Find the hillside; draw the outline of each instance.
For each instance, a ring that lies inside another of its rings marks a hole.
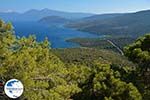
[[[10,79],[14,78],[20,80],[23,84],[25,88],[23,95],[18,99],[25,100],[80,100],[109,100],[109,98],[120,100],[136,100],[142,100],[142,93],[139,89],[135,84],[136,80],[135,74],[137,66],[136,66],[131,62],[124,57],[117,54],[109,51],[86,48],[68,49],[55,50],[50,48],[50,44],[47,38],[42,42],[37,42],[36,37],[32,36],[20,38],[17,38],[14,33],[13,27],[10,23],[6,23],[1,20],[0,21],[0,76],[4,81],[4,82]],[[2,100],[7,100],[9,99],[2,91],[0,98]]]
[[[63,24],[71,22],[71,20],[61,17],[57,16],[49,16],[45,17],[39,20],[40,23],[49,24]]]
[[[81,45],[79,46],[93,48],[102,49],[114,51],[118,53],[121,53],[117,50],[119,49],[117,49],[118,48],[122,50],[123,50],[124,47],[132,43],[135,39],[136,38],[124,37],[116,37],[118,38],[112,37],[114,38],[110,37],[112,38],[75,38],[67,40],[69,42],[73,42],[79,44]],[[115,46],[111,44],[112,43],[115,44]],[[117,48],[116,48],[116,47],[117,45]],[[111,43],[110,42],[111,40]]]
[[[126,66],[135,67],[135,65],[131,62],[126,59],[126,57],[120,55],[112,51],[111,51],[104,49],[87,48],[72,48],[68,49],[54,49],[52,50],[54,53],[55,54],[64,62],[70,64],[74,63],[75,64],[83,64],[91,67],[92,66],[93,66],[94,61],[97,61],[106,64],[104,63],[114,64],[118,66],[122,66],[120,67]]]
[[[113,14],[105,14],[95,15],[88,17],[83,18],[79,20],[77,20],[72,23],[70,23],[67,25],[65,26],[72,27],[78,27],[78,25],[82,26],[83,27],[87,27],[91,25],[92,25],[92,22],[94,24],[96,22],[101,21],[105,19],[114,18],[115,17],[125,15],[120,13],[115,13]],[[86,24],[89,23],[91,24]]]
[[[74,28],[78,29],[78,30],[90,32],[98,34],[115,35],[125,35],[132,36],[136,37],[144,33],[146,33],[150,32],[150,18],[149,20],[150,16],[150,10],[146,10],[148,11],[142,11],[134,13],[130,13],[124,14],[120,16],[112,17],[114,18],[109,18],[101,20],[101,19],[90,21],[85,21],[81,23],[79,22],[69,24],[68,26]],[[92,17],[91,18],[92,20]]]

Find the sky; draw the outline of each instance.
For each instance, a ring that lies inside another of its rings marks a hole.
[[[131,12],[135,12],[137,11],[150,9],[150,0],[0,0],[0,11],[3,12],[15,11],[18,12],[24,12],[30,9],[39,9],[48,8],[54,10],[66,11],[71,12],[82,12],[95,13],[99,14],[104,13],[120,13]]]

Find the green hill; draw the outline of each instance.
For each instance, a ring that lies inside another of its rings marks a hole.
[[[126,59],[126,57],[120,55],[112,51],[105,50],[103,49],[87,48],[71,48],[69,49],[53,49],[53,51],[63,62],[68,63],[81,64],[91,66],[93,65],[94,61],[99,61],[101,63],[106,64],[104,63],[114,64],[121,67],[125,66],[129,66],[131,67],[135,66],[134,64]]]
[[[106,38],[75,38],[67,40],[68,42],[72,42],[80,44],[80,46],[85,47],[93,48],[102,49],[114,51],[118,53],[120,53],[118,49],[119,47],[122,51],[125,45],[126,46],[130,44],[135,40],[136,40],[135,38],[127,37],[106,37],[108,38],[104,37]],[[117,45],[117,49],[116,47]]]
[[[90,21],[85,21],[72,23],[68,25],[70,27],[78,29],[78,30],[90,32],[97,34],[101,34],[119,36],[117,35],[131,36],[136,37],[143,34],[143,33],[147,33],[150,32],[150,14],[150,10],[145,10],[147,11],[142,11],[134,13],[129,13],[118,16],[112,18],[112,17],[106,19],[100,20],[97,17],[97,20],[93,20],[92,17]]]

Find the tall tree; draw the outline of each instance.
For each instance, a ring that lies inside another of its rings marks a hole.
[[[138,64],[139,66],[137,71],[138,75],[139,76],[137,76],[139,80],[137,80],[139,85],[139,88],[144,87],[141,90],[141,91],[143,94],[143,96],[147,99],[145,100],[149,100],[150,98],[150,34],[146,34],[145,36],[141,37],[138,39],[132,44],[126,47],[125,46],[124,52],[125,50],[125,55],[132,61]],[[146,92],[143,92],[144,91]]]

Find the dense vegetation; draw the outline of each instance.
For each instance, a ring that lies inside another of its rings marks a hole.
[[[141,91],[144,91],[144,97],[150,99],[150,34],[148,34],[136,40],[135,43],[132,44],[124,48],[125,54],[130,60],[138,64],[139,64],[138,70],[137,72],[140,78],[138,81],[142,82],[140,84],[141,86],[139,87],[143,87],[144,90]]]
[[[150,10],[146,10],[148,11],[142,11],[134,13],[131,13],[123,14],[119,16],[107,18],[102,20],[103,19],[99,19],[102,16],[96,17],[97,19],[95,19],[95,15],[93,19],[91,16],[91,20],[89,19],[81,22],[81,21],[73,23],[71,23],[68,25],[66,26],[70,27],[75,28],[79,30],[93,33],[100,34],[110,35],[117,36],[115,35],[132,36],[134,37],[141,36],[141,34],[144,34],[150,32],[150,14]]]
[[[12,27],[10,23],[5,23],[2,21],[0,21],[0,78],[6,81],[12,78],[18,79],[22,81],[25,87],[24,92],[20,99],[23,100],[71,100],[69,99],[78,100],[142,100],[142,92],[136,83],[136,77],[134,76],[137,71],[138,67],[134,65],[125,58],[116,54],[112,52],[102,50],[98,51],[95,49],[91,49],[83,48],[68,50],[60,51],[51,50],[49,42],[46,40],[40,43],[36,41],[35,37],[31,36],[27,38],[23,37],[24,38],[18,38],[14,35]],[[2,100],[6,98],[1,97]]]
[[[87,47],[94,48],[102,49],[111,50],[119,53],[115,46],[110,43],[109,41],[111,41],[113,43],[122,50],[123,50],[124,46],[126,46],[131,43],[135,40],[135,38],[127,37],[119,37],[115,36],[117,37],[112,37],[98,38],[75,38],[67,40],[69,42],[74,42],[79,44],[83,47]]]
[[[81,65],[79,64],[85,65],[91,67],[92,67],[95,62],[96,61],[97,61],[103,64],[108,64],[115,65],[119,67],[123,67],[128,66],[133,68],[133,70],[135,66],[136,68],[136,65],[129,61],[123,56],[121,56],[118,54],[112,51],[110,51],[103,49],[87,48],[69,48],[67,49],[54,49],[52,50],[64,63],[69,64],[69,65],[73,63],[74,64]]]

